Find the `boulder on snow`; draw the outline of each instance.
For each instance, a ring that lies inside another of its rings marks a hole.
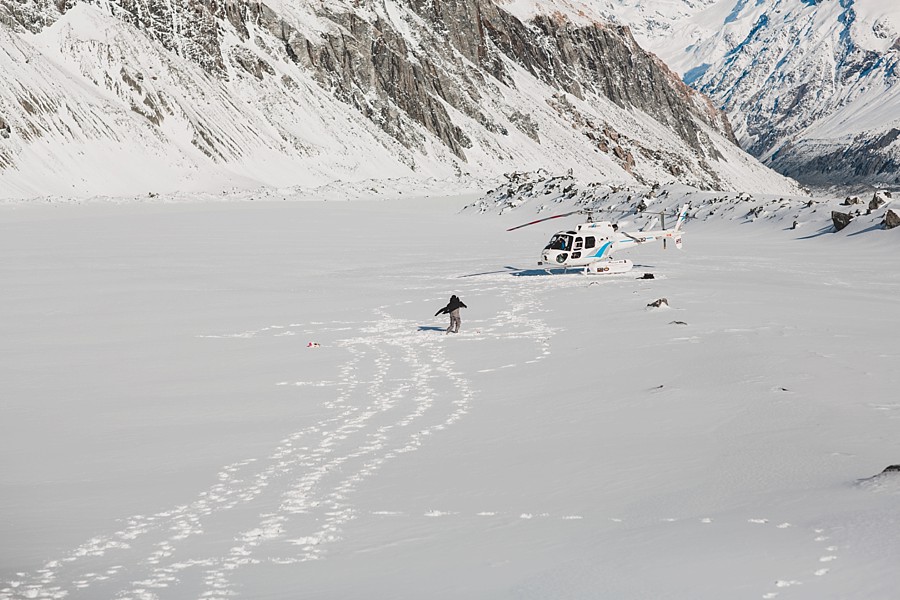
[[[862,203],[862,200],[857,196],[849,196],[840,204],[844,206],[849,206]]]
[[[872,199],[869,203],[868,208],[871,210],[876,210],[887,204],[891,200],[891,196],[890,192],[884,191],[876,191]]]
[[[648,304],[647,306],[653,308],[659,308],[663,306],[668,306],[668,302],[666,298],[661,298],[657,300]]]
[[[831,215],[835,230],[835,231],[839,231],[843,229],[848,225],[849,225],[853,218],[853,215],[849,213],[845,213],[838,211],[832,211]]]
[[[643,280],[651,279],[655,279],[655,277],[653,273],[645,273],[640,277],[637,279],[645,279]]]
[[[900,213],[892,209],[886,210],[883,220],[883,224],[886,229],[892,229],[900,225]]]
[[[875,475],[857,480],[859,484],[870,489],[880,490],[886,485],[900,485],[900,464],[894,464],[887,467],[882,471]]]

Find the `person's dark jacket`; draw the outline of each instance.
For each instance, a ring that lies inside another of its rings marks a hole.
[[[460,308],[468,308],[455,294],[451,298],[449,303],[443,308],[438,311],[435,316],[442,314],[448,314]]]

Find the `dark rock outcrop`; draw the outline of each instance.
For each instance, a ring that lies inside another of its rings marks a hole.
[[[835,231],[840,231],[845,228],[849,225],[853,218],[853,214],[837,211],[832,211],[831,215]]]
[[[900,213],[892,209],[888,209],[885,214],[882,223],[886,229],[892,229],[900,226]]]
[[[868,205],[868,210],[876,210],[882,207],[887,204],[891,200],[891,196],[890,192],[882,191],[876,191]]]
[[[0,5],[0,23],[4,24],[14,30],[25,30],[36,33],[48,25],[53,23],[59,14],[69,8],[75,0],[1,0]]]
[[[878,487],[871,487],[880,485],[890,478],[891,483],[896,483],[896,477],[900,476],[900,464],[893,464],[895,465],[890,465],[877,474],[857,480],[857,483],[864,487],[872,489],[878,489]]]
[[[856,182],[875,183],[882,185],[900,183],[900,156],[891,147],[900,135],[900,129],[895,128],[885,133],[858,134],[849,145],[834,147],[830,150],[823,150],[816,142],[802,142],[786,146],[777,152],[768,163],[773,168],[786,175],[812,185],[823,185],[837,182],[844,184]]]

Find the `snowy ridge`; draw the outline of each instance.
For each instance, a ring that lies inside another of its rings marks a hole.
[[[772,174],[733,146],[727,122],[703,99],[635,45],[628,34],[590,19],[575,20],[576,29],[555,18],[524,23],[487,0],[471,3],[455,0],[432,8],[394,0],[370,3],[240,3],[222,15],[203,5],[193,12],[141,1],[135,4],[78,2],[61,14],[43,3],[3,5],[14,17],[0,20],[0,68],[12,83],[0,91],[0,198],[121,196],[293,186],[317,186],[336,181],[413,177],[445,179],[466,174],[479,179],[512,169],[573,169],[585,178],[649,183],[675,181],[709,189],[743,189],[761,184],[789,191],[794,183]],[[468,26],[444,35],[440,24],[474,16],[488,20],[498,38],[474,37]],[[627,55],[647,66],[653,85],[627,79],[634,74],[623,65]],[[587,66],[602,59],[583,52],[608,52],[608,70],[599,75]],[[561,56],[575,56],[577,64],[562,67]],[[340,56],[359,56],[357,61],[343,61]]]
[[[867,184],[873,186],[896,182],[900,168],[900,149],[895,142],[900,116],[900,97],[896,94],[900,53],[900,8],[892,0],[855,0],[816,2],[801,0],[726,0],[695,2],[654,0],[634,6],[630,0],[599,0],[590,4],[602,12],[615,4],[619,20],[630,25],[640,43],[663,58],[688,83],[711,97],[730,117],[741,146],[777,170],[811,185]]]
[[[734,11],[732,24],[718,36],[744,37],[722,57],[698,55],[694,62],[711,65],[702,75],[698,73],[693,84],[722,103],[735,122],[736,132],[745,147],[779,170],[819,184],[833,178],[876,183],[896,182],[897,170],[891,141],[880,143],[882,136],[896,126],[900,115],[900,103],[893,89],[898,80],[898,54],[894,44],[900,37],[900,30],[892,23],[900,13],[894,4],[867,2],[835,2],[807,4],[800,2],[765,4]],[[882,159],[853,152],[846,156],[854,137],[867,140]],[[829,144],[845,151],[843,160],[815,162]]]

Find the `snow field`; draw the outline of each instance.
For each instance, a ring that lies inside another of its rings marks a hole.
[[[897,586],[898,537],[885,524],[897,520],[898,482],[885,478],[859,482],[897,460],[897,322],[890,317],[900,282],[885,257],[897,246],[890,231],[858,236],[817,234],[820,222],[791,232],[774,218],[753,223],[695,219],[686,225],[685,251],[631,250],[635,272],[611,278],[545,274],[533,262],[550,234],[578,217],[506,233],[505,228],[535,218],[528,204],[501,216],[458,213],[471,197],[422,201],[139,205],[11,205],[0,207],[0,267],[7,292],[1,297],[4,417],[0,426],[0,540],[0,598],[586,598],[890,598]],[[432,317],[454,292],[467,302],[460,335],[445,335],[446,317]],[[670,308],[646,307],[663,296]]]

